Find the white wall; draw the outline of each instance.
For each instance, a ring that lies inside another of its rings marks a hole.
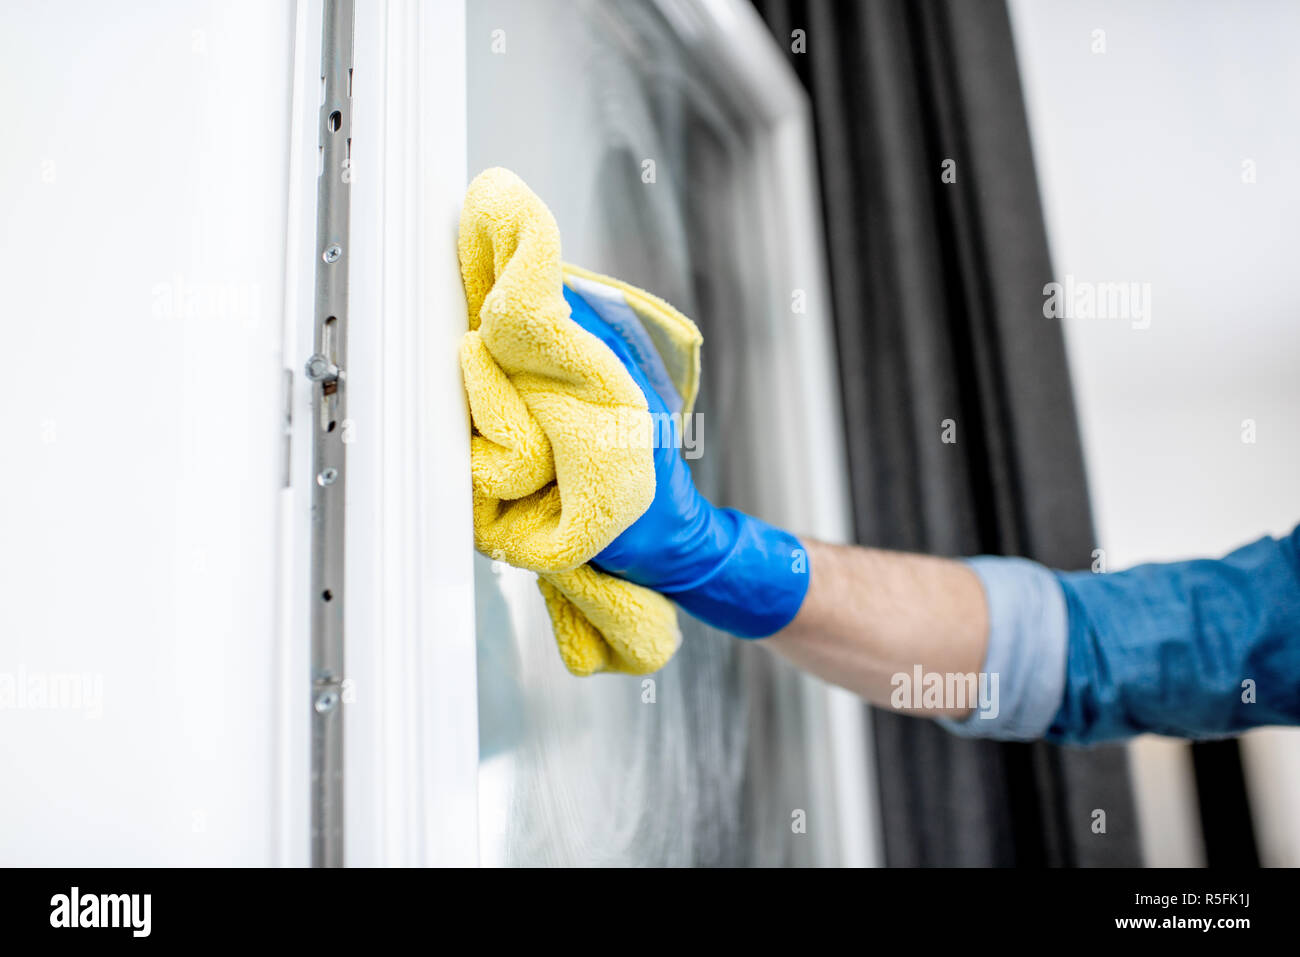
[[[0,865],[271,864],[287,853],[277,821],[280,660],[278,537],[281,475],[281,345],[294,17],[292,4],[186,2],[140,6],[65,1],[6,3],[0,39],[0,87],[8,91],[0,176],[0,400],[5,412],[5,444],[0,456],[0,767]],[[74,683],[57,707],[38,690],[66,678]]]
[[[1296,223],[1300,221],[1300,57],[1300,5],[1284,2],[1078,2],[1011,0],[1012,14],[1057,279],[1149,283],[1150,322],[1068,319],[1065,328],[1099,539],[1111,570],[1137,563],[1217,554],[1265,534],[1285,534],[1300,520],[1300,270],[1296,264]],[[1245,757],[1263,858],[1267,863],[1300,863],[1300,733],[1268,731],[1247,735]],[[1189,766],[1184,746],[1146,740],[1135,747],[1134,760],[1150,859],[1156,863],[1198,863],[1195,806],[1187,802]],[[1243,442],[1243,421],[1254,421],[1256,441]],[[1242,182],[1246,160],[1253,164],[1255,183]],[[1093,52],[1099,30],[1104,31],[1105,52]]]

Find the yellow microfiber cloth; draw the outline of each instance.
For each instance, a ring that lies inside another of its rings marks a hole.
[[[462,340],[460,359],[472,419],[471,449],[476,547],[486,555],[537,572],[563,662],[575,676],[605,671],[644,674],[660,669],[681,643],[675,609],[668,598],[597,570],[587,563],[645,511],[654,497],[653,425],[643,393],[611,350],[572,320],[561,287],[566,284],[613,316],[621,311],[644,330],[658,370],[682,415],[690,415],[698,388],[701,335],[692,322],[663,301],[627,284],[561,263],[558,227],[544,203],[513,173],[500,168],[485,170],[469,185],[460,221],[459,256],[469,315],[469,330]]]

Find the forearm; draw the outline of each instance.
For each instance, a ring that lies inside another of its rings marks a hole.
[[[942,677],[944,693],[908,710],[937,718],[958,734],[1008,739],[1044,738],[1061,743],[1088,744],[1149,732],[1198,737],[1235,733],[1264,724],[1300,724],[1300,527],[1284,540],[1262,539],[1221,559],[1141,566],[1112,574],[1058,573],[1025,559],[984,557],[960,561],[806,542],[812,582],[796,617],[766,643],[800,667],[882,706],[898,709],[894,681],[913,682],[915,672]],[[948,677],[973,674],[985,681],[974,716],[947,696]]]
[[[911,676],[918,665],[924,673],[971,674],[981,670],[987,649],[989,614],[982,584],[969,566],[954,560],[850,546],[830,545],[805,539],[811,577],[808,592],[795,620],[764,643],[801,668],[882,706],[890,707],[895,675]],[[971,709],[924,709],[929,717],[964,718]]]

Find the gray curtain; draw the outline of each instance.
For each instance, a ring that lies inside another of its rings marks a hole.
[[[943,555],[997,554],[1026,556],[1059,568],[1087,568],[1095,542],[1061,328],[1042,314],[1042,290],[1052,274],[1007,10],[1002,0],[867,0],[851,3],[756,0],[757,6],[809,91],[814,108],[858,542]],[[1066,750],[1045,744],[1005,744],[957,739],[931,723],[877,710],[875,722],[887,862],[894,865],[1125,865],[1141,863],[1126,755],[1124,749]],[[944,420],[956,423],[956,445],[939,441]],[[1096,810],[1105,811],[1105,833],[1093,832]]]

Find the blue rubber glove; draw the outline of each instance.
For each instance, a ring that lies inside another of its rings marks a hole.
[[[807,592],[810,571],[806,552],[795,536],[736,510],[715,508],[695,488],[688,465],[680,453],[680,416],[670,416],[666,400],[653,388],[622,337],[582,297],[565,286],[564,294],[576,322],[605,343],[617,355],[644,394],[656,422],[655,472],[656,492],[650,508],[594,559],[593,564],[601,570],[665,594],[692,615],[710,625],[743,638],[763,638],[781,630],[795,617]]]

